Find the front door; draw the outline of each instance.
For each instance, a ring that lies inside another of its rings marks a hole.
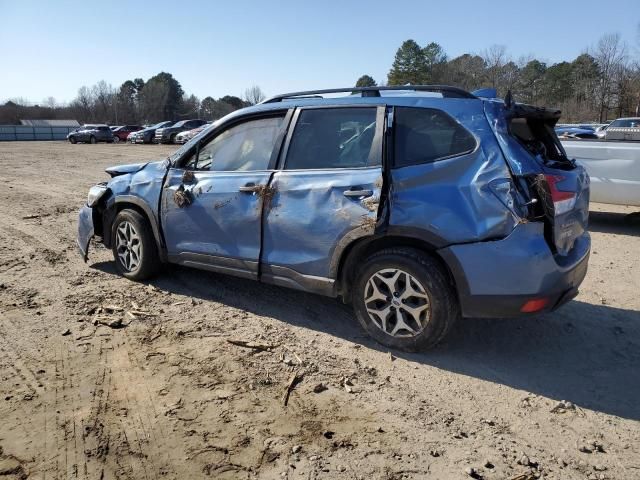
[[[349,106],[325,108],[304,108],[297,111],[285,147],[285,156],[283,168],[274,174],[271,184],[272,200],[265,210],[262,261],[262,279],[278,284],[330,294],[333,287],[334,263],[340,252],[349,243],[360,237],[373,234],[377,222],[382,183],[382,142],[384,127],[384,106]]]
[[[251,278],[257,278],[260,251],[262,208],[285,127],[285,113],[275,113],[267,116],[245,120],[218,131],[202,140],[183,160],[168,172],[161,201],[162,223],[169,259],[173,262]]]

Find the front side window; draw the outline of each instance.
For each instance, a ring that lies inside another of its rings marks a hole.
[[[433,162],[437,160],[460,155],[473,151],[476,145],[475,138],[466,129],[447,114],[441,110],[426,108],[396,107],[394,115],[395,119],[395,136],[394,165],[398,167]]]
[[[376,107],[368,107],[362,108],[351,107],[347,108],[328,108],[303,110],[299,115],[287,154],[285,169],[292,169],[354,168],[371,166],[380,164],[381,156],[381,149],[377,148],[374,140],[376,132],[376,119],[377,111]]]
[[[199,170],[224,171],[241,171],[264,170],[268,169],[271,156],[281,130],[284,117],[279,116],[248,121],[234,126],[217,135],[210,141],[200,147],[198,154],[187,163],[187,168],[194,168],[194,166]]]

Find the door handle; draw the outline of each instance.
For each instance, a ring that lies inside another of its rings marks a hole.
[[[347,190],[343,192],[344,196],[349,197],[369,197],[373,195],[373,191],[371,190],[365,189],[367,190]]]
[[[239,191],[241,192],[248,193],[254,193],[258,192],[262,189],[262,185],[248,184],[247,185],[239,187]]]

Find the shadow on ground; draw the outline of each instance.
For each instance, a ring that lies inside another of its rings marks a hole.
[[[589,230],[593,232],[607,233],[623,235],[640,236],[640,212],[627,214],[614,212],[601,212],[591,211],[589,214]]]
[[[459,321],[443,345],[432,351],[416,354],[394,353],[400,357],[418,363],[519,389],[559,400],[570,400],[581,407],[640,421],[640,380],[640,312],[620,309],[605,305],[595,305],[573,300],[555,313],[520,319],[467,319]],[[288,324],[311,329],[349,340],[380,351],[388,350],[370,340],[359,327],[349,308],[336,300],[242,279],[179,267],[170,267],[150,283],[159,289],[212,302],[218,302],[259,315],[273,318]],[[116,275],[112,262],[94,263],[93,268]]]

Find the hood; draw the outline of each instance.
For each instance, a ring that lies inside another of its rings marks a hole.
[[[147,166],[149,162],[144,163],[130,164],[124,165],[120,165],[106,168],[105,172],[109,174],[112,178],[121,175],[133,173],[137,172],[141,170]]]

